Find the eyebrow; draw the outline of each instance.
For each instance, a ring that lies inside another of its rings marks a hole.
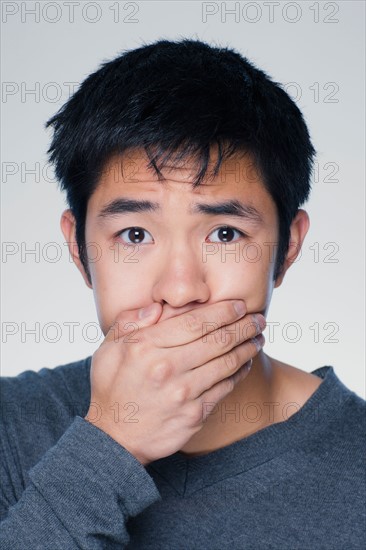
[[[263,217],[255,207],[241,202],[235,199],[214,203],[190,203],[189,214],[204,214],[208,216],[213,216],[226,215],[243,219],[259,224],[263,224]],[[152,212],[157,213],[161,213],[161,207],[159,203],[146,200],[129,199],[120,197],[111,201],[104,206],[98,214],[98,218],[108,218],[130,213]]]

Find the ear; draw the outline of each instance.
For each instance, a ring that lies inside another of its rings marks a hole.
[[[289,267],[294,263],[300,252],[304,240],[309,228],[310,224],[309,216],[305,210],[299,209],[290,226],[290,239],[289,246],[284,264],[281,273],[277,278],[274,286],[275,288],[280,286]]]
[[[62,214],[60,222],[61,229],[68,246],[70,254],[74,262],[81,273],[85,282],[88,287],[92,289],[92,286],[89,281],[83,265],[80,259],[78,246],[76,239],[76,222],[75,218],[70,209],[66,209]]]

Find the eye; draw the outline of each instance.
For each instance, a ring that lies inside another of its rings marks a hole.
[[[248,236],[241,231],[232,227],[228,226],[221,226],[213,231],[211,234],[217,231],[219,232],[218,237],[223,240],[221,241],[224,243],[228,242],[232,242],[232,237],[235,232],[239,234],[241,238],[242,237]]]
[[[119,237],[120,237],[125,233],[126,233],[126,237],[121,240],[125,240],[126,244],[131,246],[141,244],[149,244],[147,243],[142,242],[144,237],[144,233],[148,233],[151,236],[146,230],[140,227],[131,227],[123,230],[119,232],[114,236]],[[131,239],[131,241],[129,241],[124,239]]]

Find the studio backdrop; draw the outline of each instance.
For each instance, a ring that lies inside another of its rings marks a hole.
[[[45,156],[52,136],[43,125],[67,100],[86,76],[119,53],[159,39],[195,38],[219,46],[235,48],[284,87],[302,111],[317,152],[310,199],[303,207],[309,213],[311,225],[299,258],[286,274],[283,284],[274,291],[267,321],[265,353],[309,372],[323,365],[333,365],[340,379],[349,387],[365,398],[364,315],[365,215],[364,211],[365,91],[364,25],[365,5],[363,1],[311,2],[207,2],[167,1],[125,2],[113,1],[79,2],[2,2],[1,76],[2,80],[1,209],[1,280],[2,376],[13,376],[27,369],[51,368],[92,355],[103,339],[94,306],[93,294],[72,262],[60,228],[60,215],[67,205]]]

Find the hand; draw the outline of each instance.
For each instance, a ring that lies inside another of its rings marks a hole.
[[[178,451],[197,432],[201,429],[209,412],[205,412],[204,402],[217,403],[230,393],[238,382],[248,375],[253,358],[261,348],[265,339],[261,333],[265,325],[265,318],[259,314],[238,314],[234,308],[234,300],[227,300],[198,308],[158,323],[162,310],[162,305],[156,302],[150,306],[150,316],[139,319],[139,310],[125,311],[118,315],[101,345],[92,356],[91,373],[91,401],[86,419],[107,433],[132,454],[144,465]],[[259,341],[252,339],[260,333]],[[96,420],[95,407],[99,413]]]

